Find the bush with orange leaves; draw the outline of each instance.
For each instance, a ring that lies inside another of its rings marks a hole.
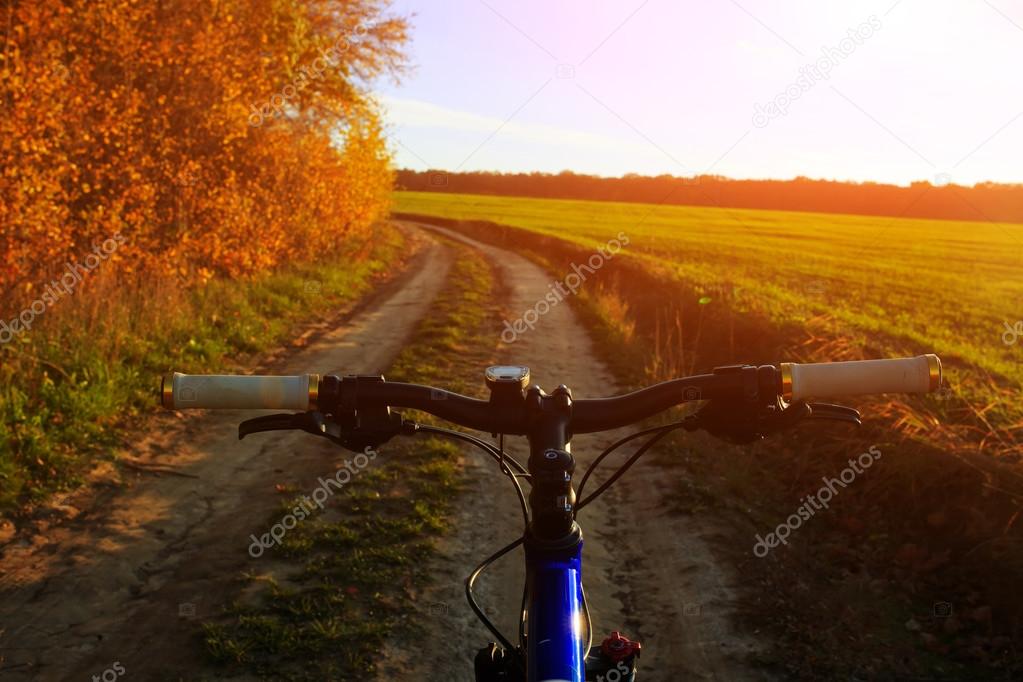
[[[73,488],[94,456],[113,444],[126,419],[152,407],[153,378],[172,369],[209,371],[287,340],[290,327],[355,300],[400,256],[400,236],[373,224],[388,211],[392,174],[376,107],[367,92],[374,78],[400,73],[407,25],[374,0],[4,0],[0,10],[0,517],[26,508],[52,491]]]
[[[66,0],[62,2],[9,1],[0,10],[0,150],[0,299],[9,315],[72,262],[117,233],[125,240],[103,268],[137,276],[171,276],[187,286],[220,274],[232,277],[260,272],[290,262],[313,258],[361,235],[386,211],[392,176],[377,114],[365,88],[373,78],[400,71],[407,24],[388,14],[377,0],[163,0]]]

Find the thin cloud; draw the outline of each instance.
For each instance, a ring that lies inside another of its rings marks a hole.
[[[383,95],[377,98],[384,107],[386,119],[392,124],[402,127],[440,129],[462,132],[475,132],[490,134],[503,125],[500,132],[501,136],[552,146],[564,146],[634,153],[642,149],[637,143],[609,136],[543,124],[514,121],[506,122],[499,118],[449,108],[420,100]]]

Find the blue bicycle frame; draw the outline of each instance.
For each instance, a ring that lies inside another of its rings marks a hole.
[[[585,674],[586,641],[581,574],[581,541],[574,550],[570,550],[564,558],[536,556],[533,550],[527,548],[526,558],[528,602],[527,679],[542,682],[583,682]]]

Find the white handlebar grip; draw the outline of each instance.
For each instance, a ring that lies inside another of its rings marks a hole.
[[[166,409],[208,408],[213,409],[277,409],[305,411],[315,409],[318,395],[319,376],[315,374],[292,376],[208,375],[190,375],[176,373],[164,377],[161,390],[161,402]]]
[[[784,363],[780,366],[782,377],[782,397],[795,400],[887,393],[925,393],[938,390],[941,383],[941,362],[934,353],[908,358],[802,364]]]

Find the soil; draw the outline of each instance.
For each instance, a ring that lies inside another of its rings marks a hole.
[[[0,675],[5,681],[86,679],[119,663],[132,680],[193,679],[201,674],[202,659],[195,640],[196,620],[212,614],[241,570],[254,570],[247,548],[259,525],[280,503],[274,487],[284,476],[319,475],[331,470],[336,450],[294,433],[269,434],[239,442],[236,425],[252,412],[225,411],[198,413],[171,413],[155,417],[146,436],[120,456],[151,472],[140,472],[117,486],[101,480],[50,511],[59,520],[15,537],[3,547],[0,559]],[[452,258],[451,249],[416,231],[409,246],[416,251],[406,272],[391,281],[349,316],[340,311],[336,327],[307,339],[301,349],[275,354],[280,358],[264,369],[277,373],[378,373],[387,369],[445,281]],[[273,570],[264,561],[255,570]]]

